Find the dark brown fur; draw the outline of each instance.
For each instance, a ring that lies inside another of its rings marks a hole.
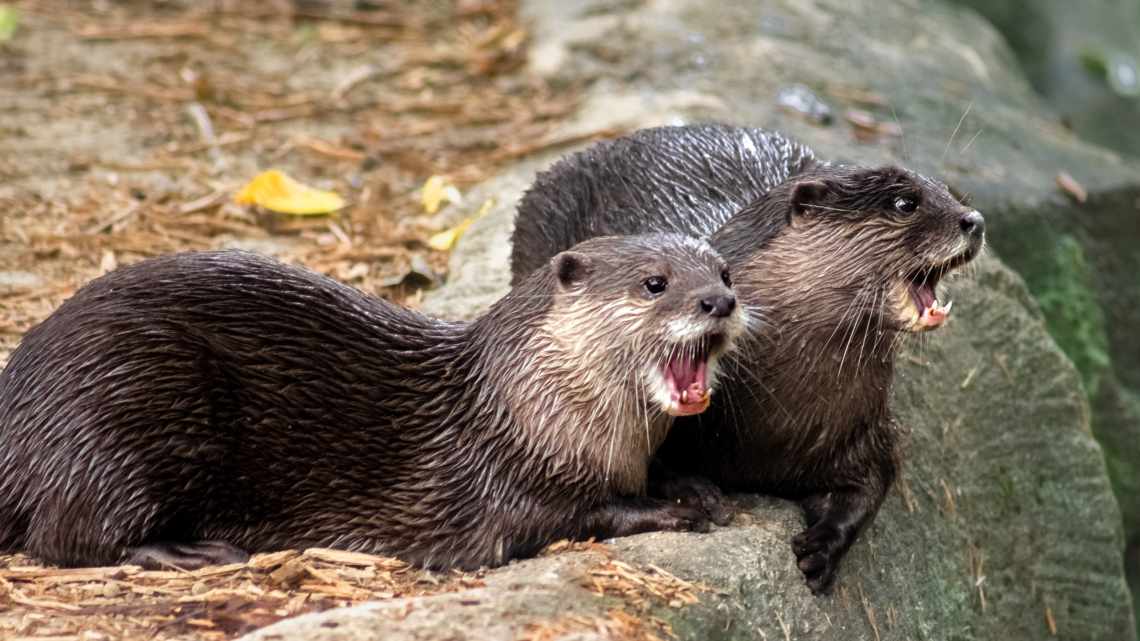
[[[394,555],[424,566],[473,568],[532,554],[557,538],[618,535],[651,529],[694,529],[708,526],[699,511],[642,496],[650,454],[672,423],[650,405],[634,371],[669,351],[662,325],[672,318],[691,318],[722,334],[734,319],[700,316],[699,297],[724,293],[723,262],[707,245],[674,235],[595,240],[558,255],[472,324],[441,321],[389,304],[319,275],[244,252],[174,254],[122,268],[90,283],[23,339],[0,378],[0,550],[22,549],[48,562],[70,565],[109,564],[129,559],[195,565],[241,558],[244,553],[315,545]],[[669,272],[670,290],[652,301],[639,294],[646,275]]]
[[[972,211],[951,196],[945,186],[903,169],[831,166],[813,161],[810,151],[774,133],[729,127],[698,126],[641,131],[622,143],[607,143],[562,161],[541,176],[520,205],[514,242],[516,278],[546,251],[597,234],[613,233],[608,215],[593,214],[587,203],[613,201],[645,202],[635,192],[657,193],[660,201],[640,210],[630,206],[618,229],[629,234],[664,228],[706,237],[730,262],[741,303],[762,310],[767,327],[756,332],[726,367],[719,402],[699,420],[679,420],[659,454],[666,467],[678,473],[702,475],[727,488],[765,492],[793,499],[803,507],[808,527],[791,544],[810,587],[818,593],[829,590],[843,555],[877,511],[896,474],[898,452],[888,404],[895,349],[901,334],[917,328],[907,316],[906,280],[947,272],[975,256],[982,244],[981,218],[968,232],[964,217]],[[919,207],[909,215],[894,208],[899,197],[914,199]],[[671,494],[684,493],[684,483],[663,479]],[[689,183],[680,197],[668,197],[675,183]],[[731,213],[725,209],[745,198],[751,203]],[[692,482],[691,493],[709,493],[699,482]],[[673,153],[697,140],[698,150]]]

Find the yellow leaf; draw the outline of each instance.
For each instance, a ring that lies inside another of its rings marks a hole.
[[[335,192],[321,190],[299,183],[278,170],[268,170],[254,177],[234,198],[236,203],[244,205],[256,205],[275,212],[302,215],[315,215],[326,214],[345,207],[345,201]]]
[[[494,198],[489,198],[482,205],[474,216],[467,218],[457,225],[447,230],[435,234],[428,239],[427,243],[430,247],[439,251],[449,251],[472,223],[486,215],[494,205]]]
[[[7,4],[0,4],[0,42],[5,42],[12,38],[16,31],[20,21],[20,15],[16,8]]]
[[[435,214],[445,201],[449,203],[459,203],[462,199],[460,192],[454,185],[449,184],[443,176],[433,175],[426,180],[421,190],[421,198],[423,207],[428,214]]]

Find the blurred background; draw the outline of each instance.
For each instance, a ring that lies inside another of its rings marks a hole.
[[[1072,429],[1091,431],[1100,447],[1071,484],[1041,480],[1029,466],[990,461],[978,496],[1003,495],[1012,506],[975,501],[989,534],[967,531],[971,543],[995,539],[991,560],[1009,557],[1029,568],[1055,541],[1038,530],[1069,528],[1063,554],[1030,577],[1010,569],[1008,589],[1024,591],[1039,632],[1073,638],[1117,638],[1129,599],[1117,584],[1140,590],[1140,95],[1140,0],[835,0],[702,3],[682,0],[472,0],[399,2],[395,0],[11,1],[0,1],[0,362],[25,332],[86,281],[117,266],[160,253],[201,248],[242,247],[297,261],[382,297],[444,313],[450,303],[429,303],[443,283],[473,283],[487,274],[463,274],[473,260],[452,251],[505,214],[536,169],[581,144],[646,126],[712,120],[783,130],[809,143],[823,158],[865,164],[897,162],[942,179],[986,213],[992,253],[1015,273],[1013,287],[1074,367],[1084,415]],[[976,428],[984,448],[1048,448],[1048,425],[1030,425],[1012,412]],[[233,198],[269,168],[319,192],[290,191],[238,204]],[[976,364],[1033,385],[1052,385],[1052,372],[1009,371],[996,351],[992,362]],[[985,613],[982,569],[974,566],[962,608]],[[1021,511],[1038,513],[1045,525],[1000,526]],[[1098,485],[1112,487],[1106,503],[1074,488]],[[1111,562],[1093,562],[1093,548],[1111,551]],[[322,206],[327,191],[345,205]],[[939,456],[964,456],[950,445]],[[1049,601],[1053,587],[1070,596]]]

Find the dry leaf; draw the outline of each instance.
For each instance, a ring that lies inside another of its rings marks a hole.
[[[1062,171],[1056,177],[1056,182],[1059,187],[1077,202],[1084,204],[1087,200],[1088,194],[1086,189],[1074,178],[1069,173]]]
[[[457,225],[447,230],[434,234],[428,239],[427,243],[430,247],[439,251],[449,251],[472,223],[486,215],[493,206],[495,200],[490,198],[485,201],[476,214],[472,217],[467,218]]]
[[[433,175],[426,180],[421,190],[421,198],[424,209],[429,214],[435,214],[440,208],[444,202],[456,204],[462,201],[461,193],[442,176],[438,175]]]
[[[300,183],[277,170],[268,170],[253,178],[234,198],[236,203],[244,205],[256,205],[275,212],[300,215],[318,215],[330,213],[345,207],[345,202],[339,195],[333,192],[316,189]]]

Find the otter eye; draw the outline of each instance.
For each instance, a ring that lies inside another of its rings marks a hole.
[[[917,203],[914,199],[906,197],[899,197],[894,202],[894,206],[897,211],[907,214],[913,213],[917,208]]]
[[[732,288],[732,280],[730,275],[729,270],[726,269],[721,272],[721,278],[723,283],[728,287]]]
[[[661,276],[653,276],[645,280],[643,284],[645,289],[649,294],[656,295],[663,293],[667,287],[667,279]]]

